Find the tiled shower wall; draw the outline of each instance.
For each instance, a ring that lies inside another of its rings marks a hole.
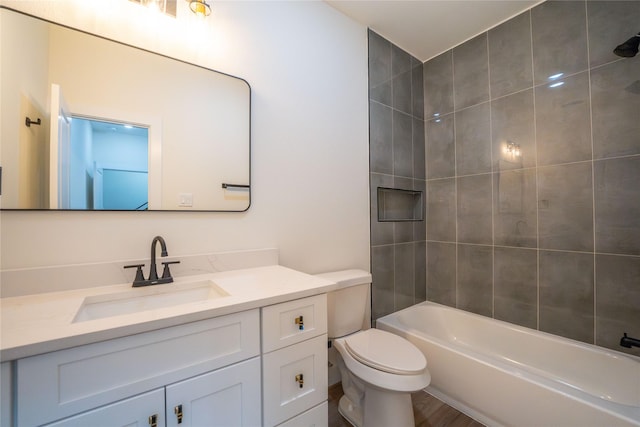
[[[369,34],[370,138],[371,245],[373,283],[372,288],[372,314],[374,319],[425,300],[426,296],[426,282],[424,265],[426,257],[426,221],[379,222],[378,216],[377,187],[422,191],[422,219],[426,205],[423,76],[423,64],[417,59],[370,30]],[[387,206],[392,210],[401,206]]]
[[[618,344],[623,332],[640,337],[640,56],[624,59],[611,54],[614,47],[640,31],[640,1],[548,1],[424,63],[427,210],[426,215],[426,267],[414,260],[413,272],[426,268],[426,297],[430,300],[547,332],[624,351]],[[390,285],[377,274],[377,252],[372,248],[372,265],[374,276],[374,315],[386,313],[392,306],[375,287]],[[376,157],[374,139],[383,125],[371,109],[372,164]],[[386,265],[394,269],[395,309],[403,307],[397,301],[399,283],[398,262]],[[372,245],[377,227],[372,219]],[[371,60],[372,76],[376,62]]]

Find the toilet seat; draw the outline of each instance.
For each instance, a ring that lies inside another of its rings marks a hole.
[[[403,338],[388,332],[377,329],[369,329],[344,338],[345,348],[352,357],[362,364],[381,371],[397,375],[417,375],[425,371],[427,362],[422,352],[414,345]]]

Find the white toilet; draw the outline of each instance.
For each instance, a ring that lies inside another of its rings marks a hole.
[[[338,283],[338,290],[328,293],[328,335],[339,354],[337,362],[345,395],[339,401],[339,412],[355,427],[414,427],[414,419],[410,393],[426,388],[430,381],[430,375],[427,369],[427,362],[421,351],[410,342],[399,336],[377,329],[362,330],[365,319],[371,275],[362,270],[348,270],[319,275]]]

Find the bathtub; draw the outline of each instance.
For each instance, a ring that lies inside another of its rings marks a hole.
[[[426,391],[487,426],[534,426],[581,427],[640,426],[640,358],[567,339],[430,302],[425,302],[378,319],[376,327],[403,336],[413,343],[425,354],[432,380]]]

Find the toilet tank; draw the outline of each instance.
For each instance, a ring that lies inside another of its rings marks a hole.
[[[328,315],[327,319],[328,325],[328,338],[338,338],[361,330],[367,309],[369,289],[372,280],[371,276],[368,272],[361,270],[345,270],[335,272],[320,274],[319,276],[335,282],[338,286],[337,290],[327,293],[327,299]]]

